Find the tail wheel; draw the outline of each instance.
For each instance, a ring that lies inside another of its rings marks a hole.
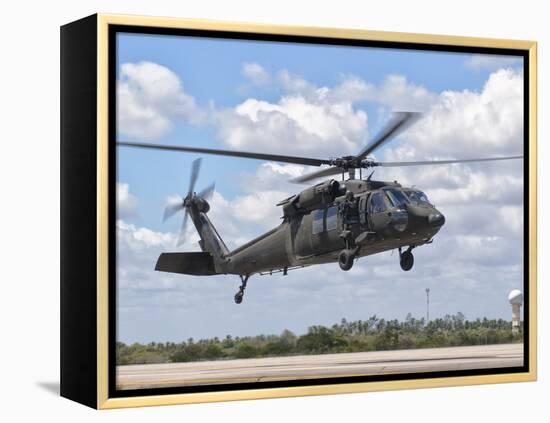
[[[342,250],[339,255],[339,265],[342,270],[347,271],[351,269],[352,268],[355,256],[351,250],[345,249],[347,250]]]
[[[242,283],[234,297],[234,300],[236,304],[241,304],[243,300],[244,294],[244,292],[246,288],[248,279],[249,279],[250,275],[240,275],[240,276]]]

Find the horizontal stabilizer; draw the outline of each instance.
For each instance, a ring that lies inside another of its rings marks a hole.
[[[207,276],[216,274],[213,258],[211,254],[206,252],[177,252],[173,253],[162,253],[159,257],[156,265],[155,270],[160,271],[174,273],[194,275],[202,275]]]

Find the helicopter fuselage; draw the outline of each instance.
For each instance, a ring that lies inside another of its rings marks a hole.
[[[302,200],[299,195],[291,197],[280,205],[295,204],[294,213],[289,211],[290,207],[286,208],[282,223],[277,227],[244,245],[230,252],[221,260],[215,260],[216,273],[247,275],[258,273],[282,271],[286,272],[289,268],[334,262],[338,262],[340,253],[344,250],[354,250],[353,259],[403,247],[413,248],[430,242],[444,223],[444,217],[434,206],[427,202],[414,202],[404,195],[400,185],[396,183],[384,183],[377,181],[349,180],[344,182],[329,181],[315,186],[335,188],[334,182],[338,183],[338,190],[334,189],[332,200],[318,196],[319,204]],[[402,193],[401,203],[394,197]],[[305,205],[306,210],[300,210],[300,204]]]

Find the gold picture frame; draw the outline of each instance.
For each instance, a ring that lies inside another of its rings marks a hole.
[[[79,301],[77,294],[72,294],[67,286],[74,280],[70,278],[70,268],[62,278],[62,293],[65,288],[67,293],[62,305],[62,395],[98,409],[243,400],[423,388],[533,381],[537,379],[537,257],[537,42],[455,36],[373,31],[358,29],[321,28],[301,26],[266,25],[191,19],[97,14],[87,20],[87,29],[81,35],[78,28],[84,20],[64,26],[65,37],[76,40],[81,36],[96,45],[95,56],[95,103],[96,107],[95,128],[95,174],[89,177],[95,181],[95,191],[91,194],[96,207],[89,221],[95,228],[94,252],[95,260],[87,264],[93,271],[95,282],[94,298],[95,310],[85,317],[88,324],[95,319],[95,352],[87,364],[94,368],[95,384],[83,376],[82,386],[78,384],[79,375],[74,374],[82,362],[76,364],[68,358],[78,352],[74,348],[81,327],[69,328],[68,319],[76,319],[74,307],[67,304]],[[528,339],[528,370],[516,373],[488,374],[346,383],[325,385],[293,386],[270,388],[132,396],[109,396],[110,332],[112,328],[109,318],[110,273],[109,266],[109,241],[112,229],[109,220],[109,171],[112,165],[109,158],[111,129],[109,125],[110,114],[109,89],[110,61],[113,57],[109,28],[131,26],[154,30],[187,29],[205,31],[222,31],[245,34],[266,34],[275,36],[308,37],[400,43],[445,47],[458,46],[465,48],[512,49],[525,52],[528,63],[528,125],[528,190],[528,243],[525,247],[528,254],[528,292],[529,314]],[[67,59],[67,65],[71,63],[71,54],[78,46],[62,48],[62,81],[76,78],[68,68],[63,71],[63,54]],[[67,109],[62,109],[62,127],[72,119],[69,102],[79,100],[67,100]],[[62,195],[71,203],[70,189],[63,190],[64,177],[62,172]],[[68,151],[62,161],[70,162],[75,153]],[[62,251],[76,247],[67,241],[62,246]],[[63,89],[66,95],[75,85],[71,82]],[[67,266],[74,266],[70,261],[66,255]],[[70,143],[68,130],[65,143]],[[71,174],[68,168],[65,178]],[[76,206],[67,203],[67,208]],[[73,230],[72,225],[65,230]],[[64,364],[63,357],[69,360]]]

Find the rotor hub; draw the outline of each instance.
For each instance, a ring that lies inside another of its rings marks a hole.
[[[372,159],[363,159],[358,157],[352,156],[342,156],[344,157],[336,158],[331,160],[330,165],[341,168],[345,171],[352,169],[367,168],[374,167],[380,165]]]

